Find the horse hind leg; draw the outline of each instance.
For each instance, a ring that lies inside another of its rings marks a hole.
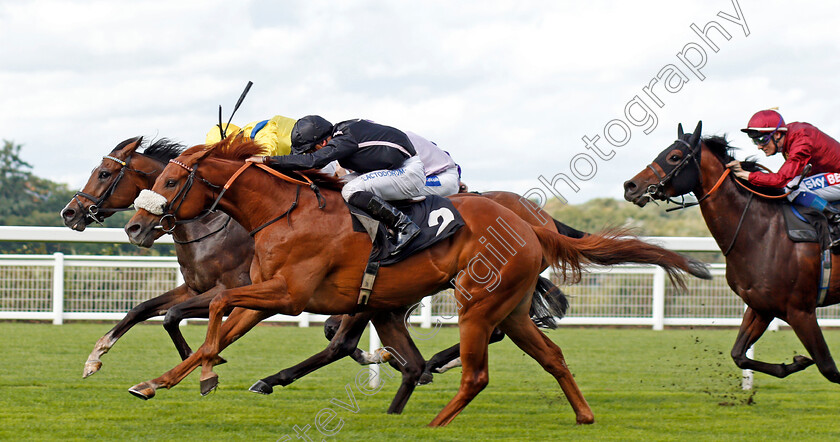
[[[403,308],[395,311],[381,313],[373,318],[373,323],[385,348],[391,356],[389,363],[392,367],[400,371],[402,375],[400,385],[391,404],[388,409],[388,414],[400,414],[404,409],[410,397],[424,372],[425,360],[411,338],[410,334],[403,321],[408,309]]]
[[[488,354],[489,337],[493,327],[480,318],[470,320],[464,316],[459,319],[460,325],[460,350],[462,365],[462,375],[460,387],[456,395],[429,424],[429,427],[444,426],[450,423],[471,401],[475,396],[485,388],[489,381]]]
[[[731,356],[738,368],[753,370],[779,378],[783,378],[791,374],[803,370],[815,362],[804,356],[799,355],[795,356],[791,364],[770,363],[754,360],[747,357],[747,350],[763,335],[773,318],[768,315],[763,315],[748,306],[745,312],[736,341],[731,352]]]
[[[555,377],[575,413],[577,424],[594,424],[594,415],[573,377],[565,362],[561,349],[543,333],[537,327],[530,319],[527,314],[527,309],[522,309],[522,304],[500,324],[500,327],[518,347],[535,359],[544,369]]]
[[[822,375],[831,382],[840,383],[840,374],[828,348],[821,330],[818,324],[815,311],[805,312],[798,311],[793,313],[788,313],[786,320],[793,329],[813,359]]]

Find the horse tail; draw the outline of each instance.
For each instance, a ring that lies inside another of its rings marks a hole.
[[[540,277],[537,284],[532,300],[529,315],[534,323],[540,328],[555,329],[558,327],[557,320],[564,317],[569,305],[566,295],[546,278]]]
[[[712,279],[706,264],[700,261],[640,240],[626,229],[611,229],[579,238],[570,238],[540,227],[533,228],[542,246],[545,259],[566,278],[578,283],[581,275],[581,266],[588,263],[606,266],[627,263],[654,264],[664,269],[673,283],[682,289],[686,288],[682,271],[703,279]]]
[[[581,231],[574,228],[561,222],[556,219],[552,218],[553,221],[558,232],[562,235],[578,239],[590,234],[587,232]]]

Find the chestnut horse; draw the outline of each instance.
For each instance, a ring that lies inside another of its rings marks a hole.
[[[253,240],[237,222],[222,214],[216,213],[190,223],[179,224],[173,230],[176,252],[185,283],[169,292],[139,304],[105,335],[99,339],[85,364],[83,378],[96,373],[102,366],[101,357],[134,325],[154,316],[165,314],[163,325],[170,335],[182,359],[193,353],[177,327],[183,318],[207,318],[209,305],[214,293],[206,293],[213,287],[234,287],[250,283],[249,269],[253,253]],[[148,189],[167,163],[182,152],[184,146],[161,139],[138,151],[142,144],[142,136],[120,142],[93,170],[87,183],[62,210],[61,214],[67,227],[82,231],[92,222],[100,222],[118,211],[133,210],[130,206],[141,190]],[[401,413],[416,383],[425,383],[431,381],[431,374],[458,357],[458,344],[439,353],[425,363],[405,330],[402,312],[383,313],[373,321],[383,341],[399,358],[389,362],[403,373],[403,383],[389,408],[388,413]],[[368,318],[360,315],[354,318],[332,317],[325,325],[325,332],[332,343],[323,351],[304,362],[275,374],[273,385],[286,385],[326,364],[348,355],[360,363],[371,363],[370,357],[356,347]],[[533,203],[509,192],[490,192],[483,195],[508,207],[527,221],[537,225],[553,226],[563,235],[579,237],[585,234],[553,219]],[[542,278],[532,305],[532,317],[544,327],[557,327],[549,321],[555,316],[562,316],[565,310],[565,296],[546,279]],[[491,343],[500,340],[504,335],[496,329],[491,338]],[[537,306],[542,306],[542,314],[537,313]],[[260,393],[271,392],[265,386]],[[346,324],[341,328],[342,318]]]
[[[164,218],[190,219],[217,205],[248,230],[261,229],[254,234],[256,254],[252,263],[252,285],[219,291],[210,305],[210,315],[206,341],[195,353],[164,375],[131,388],[134,395],[150,397],[156,388],[174,386],[201,364],[202,392],[213,390],[219,381],[212,369],[221,348],[250,327],[235,310],[223,324],[222,317],[236,307],[254,309],[265,315],[278,313],[294,315],[307,311],[326,314],[345,314],[357,311],[357,295],[371,245],[368,235],[353,231],[350,214],[339,192],[341,182],[311,171],[298,175],[316,183],[310,184],[286,176],[281,180],[243,161],[260,151],[258,144],[230,136],[217,145],[192,147],[166,167],[153,186],[153,194],[125,227],[131,242],[148,248],[161,234],[156,225]],[[580,266],[588,262],[610,265],[625,262],[654,262],[662,266],[679,284],[683,281],[679,269],[706,278],[709,271],[700,263],[632,238],[617,238],[618,232],[585,236],[580,239],[567,238],[551,230],[528,224],[511,211],[482,196],[461,194],[449,197],[467,224],[454,235],[398,263],[380,270],[374,291],[364,311],[390,311],[416,302],[422,298],[454,283],[459,304],[460,354],[463,366],[461,385],[457,394],[429,425],[438,426],[449,424],[488,383],[487,348],[490,333],[497,326],[556,378],[572,406],[578,423],[593,423],[594,417],[566,365],[561,350],[532,323],[528,314],[532,294],[544,263],[562,267],[563,273],[579,278]],[[484,256],[491,247],[508,252],[494,263]],[[487,235],[487,229],[504,229],[506,237]],[[224,194],[216,183],[226,182]]]
[[[700,201],[700,209],[710,231],[726,258],[726,279],[731,289],[744,300],[747,306],[731,355],[738,367],[757,371],[781,378],[804,369],[816,362],[821,373],[830,381],[840,384],[840,376],[817,321],[815,308],[840,303],[840,283],[836,276],[840,267],[837,260],[833,260],[830,287],[823,303],[817,303],[820,272],[820,246],[815,243],[794,243],[787,238],[781,202],[756,197],[732,176],[728,176],[727,163],[733,160],[728,144],[723,137],[701,138],[702,123],[698,124],[693,134],[684,134],[680,124],[677,140],[661,152],[654,162],[624,184],[625,199],[643,207],[649,200],[664,200],[693,192]],[[760,362],[747,357],[747,350],[761,337],[773,318],[780,318],[791,326],[811,357],[796,355],[790,364]]]

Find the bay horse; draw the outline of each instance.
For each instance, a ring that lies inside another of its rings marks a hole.
[[[701,138],[702,122],[698,122],[693,134],[685,134],[680,124],[677,140],[661,152],[649,166],[624,183],[625,199],[641,207],[651,200],[666,200],[692,192],[698,197],[701,212],[710,231],[726,258],[726,277],[728,286],[748,305],[730,355],[739,368],[753,370],[782,378],[816,364],[823,377],[840,384],[840,376],[817,321],[815,308],[840,303],[840,282],[836,276],[840,267],[837,260],[833,260],[830,285],[824,302],[818,303],[820,268],[820,245],[815,243],[794,243],[788,239],[779,200],[756,197],[731,175],[724,165],[733,160],[728,143],[723,137]],[[773,318],[780,318],[788,323],[811,356],[796,355],[791,364],[763,362],[747,358],[747,350],[761,337]]]
[[[212,295],[205,294],[215,287],[230,288],[250,284],[250,258],[253,254],[253,242],[244,228],[224,214],[216,213],[206,217],[199,222],[180,224],[171,230],[175,241],[175,249],[184,283],[161,295],[141,303],[133,308],[107,333],[97,341],[84,366],[83,377],[88,377],[100,370],[102,365],[101,357],[110,350],[120,337],[136,324],[158,315],[165,315],[163,323],[182,359],[193,353],[179,330],[179,323],[186,318],[206,318]],[[141,190],[150,188],[169,160],[178,156],[186,147],[163,138],[145,147],[142,153],[136,151],[143,143],[143,137],[134,137],[120,143],[94,168],[88,181],[60,213],[65,225],[77,231],[83,231],[91,222],[99,222],[119,211],[132,210],[131,205]]]
[[[281,180],[243,161],[261,151],[258,144],[231,136],[216,145],[191,147],[166,167],[153,186],[153,198],[131,218],[125,229],[133,244],[148,247],[162,234],[156,228],[163,218],[191,219],[216,205],[247,229],[255,231],[255,253],[251,271],[252,285],[218,291],[211,304],[206,341],[196,352],[161,377],[133,386],[132,394],[150,396],[160,387],[171,388],[201,364],[202,391],[213,390],[219,381],[212,369],[221,348],[251,327],[232,308],[254,309],[265,315],[280,313],[294,316],[304,311],[326,314],[347,314],[356,311],[358,290],[371,246],[369,236],[352,230],[350,213],[339,193],[341,182],[311,171],[298,174],[310,184],[286,176]],[[487,348],[490,335],[496,325],[555,377],[573,408],[578,423],[594,423],[594,417],[567,367],[561,351],[528,317],[531,296],[544,263],[555,265],[572,278],[579,277],[581,265],[588,262],[609,265],[626,262],[651,262],[662,266],[677,283],[683,284],[681,270],[700,277],[710,277],[704,264],[633,238],[618,238],[624,231],[589,235],[579,239],[565,237],[552,230],[530,225],[511,211],[485,197],[458,194],[449,198],[467,224],[452,236],[400,262],[380,269],[374,292],[364,311],[390,311],[413,303],[454,283],[458,287],[455,296],[459,303],[460,351],[463,369],[460,390],[429,425],[438,426],[449,424],[488,383]],[[493,264],[484,257],[490,247],[511,252]],[[487,228],[504,228],[509,236],[507,240],[484,236]],[[219,183],[227,182],[223,196]],[[228,320],[222,323],[223,316],[230,312]]]
[[[186,318],[207,318],[214,287],[233,287],[250,284],[249,268],[253,253],[253,240],[237,222],[220,213],[214,213],[194,222],[178,224],[171,230],[175,240],[175,250],[185,282],[181,286],[136,306],[104,336],[98,340],[85,364],[82,377],[88,377],[100,370],[102,365],[101,357],[110,350],[120,337],[136,324],[157,315],[165,315],[163,323],[183,360],[193,352],[179,331],[179,323]],[[185,146],[162,139],[150,144],[141,152],[137,149],[144,144],[142,137],[134,137],[118,144],[93,170],[87,183],[60,212],[66,226],[82,232],[91,222],[99,222],[119,211],[130,210],[134,200],[143,189],[149,189],[168,161],[178,156]],[[403,383],[389,408],[388,413],[401,413],[416,383],[430,382],[431,374],[458,357],[458,344],[438,353],[425,364],[405,330],[403,312],[379,313],[380,318],[372,319],[383,341],[402,360],[389,362],[404,374]],[[306,361],[277,374],[273,385],[286,385],[328,363],[348,355],[361,364],[371,364],[370,355],[356,347],[369,317],[331,317],[325,324],[325,333],[332,342],[326,349]],[[584,233],[553,219],[533,203],[511,192],[489,192],[482,195],[508,207],[528,222],[555,228],[564,235],[580,238]],[[542,327],[557,328],[550,320],[564,314],[566,306],[565,294],[542,277],[532,305],[532,316]],[[496,329],[491,336],[491,342],[496,342],[505,336]],[[347,327],[341,329],[342,320]]]

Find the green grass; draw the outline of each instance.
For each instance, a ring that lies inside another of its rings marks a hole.
[[[332,408],[344,425],[331,440],[539,440],[576,438],[590,440],[709,440],[838,439],[840,387],[825,380],[814,367],[783,380],[756,374],[756,388],[750,392],[740,390],[740,372],[727,355],[737,332],[732,329],[688,329],[657,332],[646,329],[566,328],[548,333],[563,348],[567,361],[597,418],[594,426],[575,426],[573,413],[555,381],[507,339],[490,347],[490,385],[446,428],[432,429],[424,427],[457,392],[460,369],[436,376],[434,384],[418,387],[402,416],[389,416],[385,412],[397,386],[396,380],[386,380],[380,392],[367,396],[355,389],[355,377],[360,367],[345,359],[264,397],[246,391],[255,380],[299,361],[322,348],[325,343],[320,328],[260,326],[223,353],[230,362],[217,368],[221,382],[219,390],[205,398],[198,394],[198,371],[171,390],[161,390],[153,400],[141,401],[126,392],[131,385],[158,376],[178,362],[178,356],[160,325],[142,325],[129,332],[103,359],[103,370],[87,380],[81,379],[82,366],[94,342],[111,327],[107,324],[49,324],[0,323],[0,438],[11,439],[277,440],[288,434],[296,441],[293,426],[311,425],[308,435],[317,441],[322,437],[312,424],[320,409]],[[804,350],[790,329],[767,334],[756,349],[758,358],[785,363]],[[417,343],[426,356],[456,341],[457,329],[444,329],[434,339]],[[348,401],[344,386],[352,385],[360,410],[356,414],[330,404],[332,398]],[[195,344],[203,338],[204,326],[185,326],[186,339]],[[827,331],[829,343],[840,343],[840,331]]]

